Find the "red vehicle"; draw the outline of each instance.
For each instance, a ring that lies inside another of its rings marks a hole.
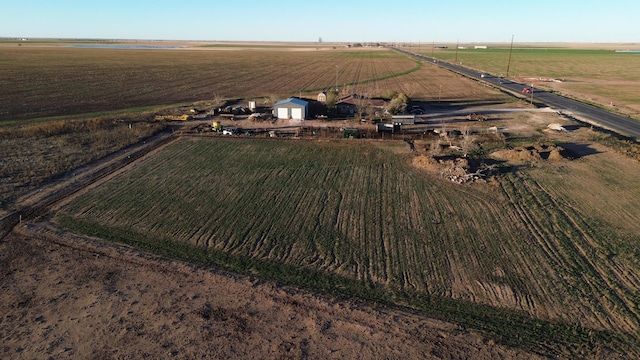
[[[524,89],[523,87],[522,93],[526,94],[530,94],[532,90],[530,88],[526,87]]]

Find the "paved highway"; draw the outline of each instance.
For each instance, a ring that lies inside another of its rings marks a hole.
[[[396,48],[391,48],[394,50],[422,60],[437,64],[439,66],[461,74],[465,76],[489,83],[494,86],[530,97],[534,103],[541,103],[567,114],[578,117],[583,121],[615,132],[624,136],[640,139],[640,121],[616,114],[588,104],[545,91],[533,88],[533,94],[522,94],[523,88],[532,88],[531,84],[520,83],[511,81],[482,73],[462,66],[441,61],[435,58],[413,53]]]

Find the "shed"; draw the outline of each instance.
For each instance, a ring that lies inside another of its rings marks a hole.
[[[327,101],[327,93],[325,91],[321,91],[317,96],[317,101],[322,102],[324,102],[323,103]]]
[[[416,115],[393,115],[392,118],[392,122],[397,124],[404,125],[410,124],[411,125],[415,124]]]
[[[287,119],[302,120],[306,118],[308,113],[308,103],[307,101],[292,97],[285,100],[282,100],[274,104],[273,115],[279,119]]]
[[[401,124],[395,123],[391,124],[385,123],[378,123],[377,126],[377,131],[380,132],[390,132],[392,133],[397,132],[401,130]]]

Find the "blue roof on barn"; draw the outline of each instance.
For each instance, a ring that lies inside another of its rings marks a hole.
[[[308,104],[308,102],[297,98],[287,98],[289,99],[282,100],[275,103],[274,106],[284,105],[285,104],[290,103],[295,104],[301,106],[307,106]]]

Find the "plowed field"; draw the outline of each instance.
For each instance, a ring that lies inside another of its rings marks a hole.
[[[0,54],[0,121],[30,119],[54,116],[92,113],[209,100],[214,97],[231,98],[271,97],[284,98],[294,95],[311,94],[338,85],[344,93],[355,92],[381,97],[388,90],[402,92],[413,98],[436,99],[488,99],[503,98],[501,94],[433,66],[422,66],[409,58],[386,49],[362,50],[301,51],[239,50],[230,51],[181,49],[163,50],[90,49],[48,46],[34,46],[12,47],[3,46]]]
[[[434,179],[409,166],[411,154],[405,143],[260,141],[235,139],[181,139],[127,172],[71,203],[58,217],[61,223],[77,231],[127,243],[171,255],[292,282],[418,307],[432,314],[488,331],[503,342],[532,349],[547,349],[576,344],[580,352],[605,340],[633,344],[629,337],[638,332],[639,316],[637,293],[640,288],[637,246],[639,242],[637,225],[628,224],[619,231],[610,229],[618,220],[610,216],[591,217],[589,207],[604,199],[598,191],[611,175],[593,179],[591,196],[569,195],[580,180],[579,171],[603,166],[597,156],[583,158],[568,167],[577,169],[569,181],[548,180],[556,175],[537,169],[508,174],[495,186],[464,187]],[[627,217],[638,216],[636,209],[626,210],[624,200],[614,203],[615,212]],[[631,186],[627,198],[638,198],[640,189]]]

